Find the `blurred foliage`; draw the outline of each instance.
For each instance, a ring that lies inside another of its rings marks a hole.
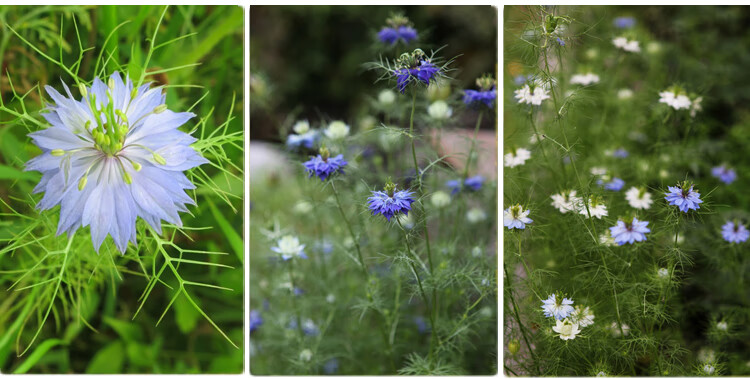
[[[234,348],[181,295],[157,327],[157,321],[172,296],[164,286],[155,287],[140,313],[134,318],[141,294],[148,281],[131,273],[141,271],[139,263],[125,258],[100,282],[101,277],[61,299],[62,307],[56,307],[35,343],[26,354],[20,356],[35,330],[41,311],[25,299],[39,295],[45,286],[5,291],[31,263],[21,259],[21,254],[3,254],[0,260],[0,339],[0,371],[22,373],[239,373],[243,367],[243,350]],[[42,88],[46,84],[60,89],[60,80],[70,83],[71,78],[64,70],[45,59],[10,31],[9,26],[41,52],[72,66],[79,55],[77,28],[85,51],[77,74],[90,81],[96,75],[120,70],[137,79],[143,69],[151,38],[162,14],[164,6],[0,6],[0,93],[9,108],[19,109],[21,104],[13,99],[9,79],[19,96],[25,95],[26,111],[36,118],[48,100]],[[213,129],[225,124],[229,133],[243,132],[243,87],[243,9],[235,6],[184,6],[168,7],[156,36],[156,45],[175,40],[153,53],[147,71],[179,67],[153,76],[157,83],[167,85],[167,103],[171,109],[191,109]],[[210,257],[209,262],[235,267],[229,270],[199,265],[181,265],[181,274],[232,289],[228,292],[199,287],[191,291],[192,297],[239,347],[243,347],[243,258],[236,239],[241,232],[243,183],[213,167],[204,170],[225,194],[227,201],[211,202],[212,190],[199,185],[197,206],[181,216],[186,227],[185,234],[165,232],[175,243],[193,249],[229,253]],[[38,174],[21,172],[24,163],[40,152],[26,137],[27,130],[4,112],[0,112],[0,198],[11,207],[33,216],[36,212],[25,204],[38,178]],[[243,157],[241,145],[222,151],[237,166],[228,168],[233,175],[242,177]],[[102,251],[101,255],[92,257],[94,265],[79,267],[76,276],[91,278],[99,265],[96,261],[116,252]],[[0,219],[0,239],[7,240],[20,231],[18,226]],[[76,304],[67,304],[65,297],[78,299]],[[174,286],[176,280],[163,278]]]
[[[473,88],[475,79],[484,73],[496,73],[498,8],[484,6],[250,6],[251,138],[276,140],[279,136],[277,131],[290,113],[301,119],[331,118],[350,121],[367,111],[372,88],[378,74],[364,69],[363,63],[376,60],[379,54],[392,60],[405,51],[404,45],[387,46],[378,41],[376,34],[391,14],[401,12],[407,16],[419,33],[419,42],[415,45],[427,52],[446,46],[439,54],[449,59],[457,56],[453,66],[461,69],[450,74],[456,79],[456,88]],[[466,125],[474,126],[471,120]]]

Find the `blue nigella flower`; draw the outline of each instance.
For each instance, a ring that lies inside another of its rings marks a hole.
[[[561,46],[565,46],[567,44],[559,37],[556,38],[557,43]]]
[[[301,296],[305,291],[297,287],[294,287],[292,293],[296,296]]]
[[[738,222],[734,221],[727,221],[727,223],[722,226],[722,235],[725,240],[731,243],[736,243],[745,242],[750,236],[750,231],[742,224]]]
[[[638,242],[646,240],[645,234],[650,232],[650,230],[647,226],[649,222],[647,221],[640,221],[636,218],[633,218],[632,222],[628,224],[621,220],[618,220],[615,226],[609,228],[611,236],[613,237],[615,242],[619,245],[624,245],[625,243],[632,244],[637,241]]]
[[[320,137],[319,133],[315,130],[310,130],[302,134],[291,134],[287,136],[286,144],[288,148],[293,149],[297,149],[301,146],[309,149],[313,149],[314,145]]]
[[[569,316],[575,309],[571,306],[574,302],[568,298],[564,298],[560,299],[555,294],[551,294],[547,299],[542,301],[543,305],[540,307],[543,309],[545,317],[553,317],[558,320],[561,320]]]
[[[319,334],[319,329],[315,323],[310,319],[305,319],[302,324],[302,329],[304,334],[310,336],[315,336]],[[289,329],[297,329],[298,325],[297,324],[297,318],[292,318],[289,323],[287,327]]]
[[[722,182],[726,184],[730,184],[737,179],[737,175],[734,169],[726,167],[725,165],[720,165],[722,166],[717,166],[712,168],[712,176],[719,178]]]
[[[487,107],[492,108],[497,95],[496,89],[494,87],[490,90],[483,91],[469,90],[464,90],[464,96],[463,100],[466,105],[471,105],[481,103],[485,104]]]
[[[625,183],[622,179],[615,177],[612,178],[612,179],[606,182],[604,182],[601,178],[597,180],[597,184],[604,187],[605,189],[613,191],[619,191],[624,187]]]
[[[330,375],[334,374],[338,371],[339,367],[339,362],[337,358],[332,358],[324,363],[323,368],[323,370],[326,375]]]
[[[688,189],[686,184],[668,187],[669,192],[665,193],[665,200],[667,200],[669,204],[678,206],[679,210],[686,213],[691,209],[696,210],[700,208],[699,204],[703,202],[703,200],[699,199],[700,195],[697,190],[694,190],[692,185]]]
[[[522,75],[516,75],[513,80],[515,85],[518,86],[520,86],[526,83],[527,80],[531,78],[531,75],[526,76]]]
[[[372,191],[372,196],[368,198],[368,205],[373,215],[382,214],[389,221],[395,215],[401,213],[408,215],[409,210],[411,210],[411,204],[415,201],[412,197],[414,193],[407,190],[395,191],[395,185],[388,183],[385,191]]]
[[[316,250],[325,254],[330,254],[333,250],[333,245],[329,240],[325,239],[324,240],[318,241],[316,242],[314,246]]]
[[[400,92],[404,93],[406,86],[410,83],[414,82],[415,79],[425,84],[429,84],[430,80],[441,70],[428,60],[422,60],[414,68],[403,68],[397,69],[395,74],[397,77],[397,85]]]
[[[257,330],[259,326],[263,324],[263,320],[261,316],[259,311],[255,310],[251,310],[250,313],[250,332]]]
[[[477,175],[466,179],[464,182],[464,185],[469,188],[475,191],[479,191],[481,189],[484,179],[481,175]]]
[[[445,186],[449,187],[451,190],[451,195],[453,195],[459,191],[461,187],[461,183],[460,180],[450,180],[445,182]]]
[[[343,159],[343,155],[340,154],[332,158],[328,157],[327,150],[320,149],[325,153],[323,155],[319,154],[303,164],[310,178],[314,175],[318,177],[322,181],[336,173],[344,174],[343,168],[349,163]]]
[[[414,28],[407,26],[400,26],[397,28],[383,27],[378,34],[378,38],[383,42],[393,45],[400,39],[404,41],[407,44],[414,40],[416,40],[417,36],[417,32]]]
[[[613,156],[617,158],[626,158],[630,155],[629,154],[624,148],[618,148],[613,152]]]
[[[425,317],[419,316],[415,316],[413,319],[415,324],[416,324],[418,332],[421,334],[429,333],[431,330],[430,326],[428,324],[424,318]]]
[[[623,29],[627,29],[631,28],[635,25],[636,21],[633,17],[618,17],[613,20],[613,23],[616,28]]]
[[[183,190],[196,188],[182,172],[208,162],[190,146],[197,139],[177,129],[195,115],[188,112],[177,113],[167,109],[161,87],[151,88],[148,83],[136,88],[128,77],[124,82],[118,73],[113,73],[106,84],[96,77],[91,86],[79,85],[83,100],[75,100],[65,84],[66,98],[50,86],[44,87],[54,102],[43,115],[52,126],[28,135],[43,153],[27,162],[25,170],[40,171],[43,177],[32,193],[46,192],[36,208],[45,210],[61,204],[57,236],[65,232],[70,237],[78,228],[90,225],[92,242],[97,253],[107,234],[111,235],[118,250],[124,254],[129,241],[136,245],[136,219],[141,216],[156,232],[161,233],[161,219],[182,227],[179,212],[187,212],[186,204],[195,205],[194,201]]]

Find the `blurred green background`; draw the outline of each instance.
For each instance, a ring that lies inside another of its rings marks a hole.
[[[288,115],[293,114],[299,119],[307,119],[313,122],[323,118],[344,120],[350,123],[368,109],[368,98],[378,95],[375,90],[393,87],[385,82],[374,84],[380,73],[365,70],[364,63],[378,60],[379,55],[393,60],[403,52],[419,47],[427,53],[446,45],[437,55],[448,59],[458,56],[451,67],[458,69],[448,74],[457,80],[450,84],[456,88],[475,88],[474,80],[483,73],[496,73],[498,9],[490,6],[250,6],[251,139],[280,140],[278,128],[284,124]],[[377,33],[391,14],[399,12],[408,17],[419,34],[419,41],[406,47],[400,43],[391,49],[377,40]],[[474,117],[456,124],[473,127]],[[488,123],[483,126],[494,130],[494,124]]]
[[[36,329],[36,318],[32,318],[21,336],[17,336],[16,319],[27,291],[5,291],[18,277],[19,266],[29,264],[18,254],[4,254],[0,259],[0,372],[64,373],[240,373],[243,367],[243,292],[242,210],[243,182],[206,165],[205,171],[229,197],[231,206],[206,189],[196,190],[197,206],[188,208],[193,215],[183,213],[182,219],[186,227],[210,229],[189,231],[175,237],[175,243],[186,248],[224,252],[229,254],[211,257],[211,262],[234,267],[230,269],[183,264],[179,269],[183,277],[227,287],[233,291],[218,291],[208,288],[191,289],[194,299],[240,348],[234,348],[181,296],[157,327],[156,322],[172,296],[164,286],[157,286],[135,320],[131,320],[147,281],[143,277],[112,273],[105,286],[84,299],[88,328],[73,314],[56,314],[48,320],[35,344],[24,356],[18,357]],[[165,6],[0,6],[0,94],[9,108],[19,109],[20,103],[11,100],[9,77],[19,95],[28,92],[25,103],[29,113],[37,119],[47,96],[40,88],[48,84],[60,90],[62,80],[70,85],[72,78],[25,44],[5,26],[10,26],[42,52],[55,58],[61,54],[68,67],[75,62],[79,52],[73,17],[78,27],[83,47],[95,48],[85,52],[78,75],[87,80],[93,79],[95,63],[108,35],[114,31],[105,48],[114,53],[106,68],[107,75],[118,69],[137,78],[145,61],[150,39]],[[167,103],[171,109],[185,110],[205,96],[192,111],[198,115],[185,126],[192,129],[199,118],[206,118],[206,129],[209,133],[232,117],[227,127],[229,133],[243,130],[243,70],[244,10],[237,6],[206,6],[183,5],[168,7],[156,36],[156,44],[182,37],[186,37],[156,51],[151,58],[148,71],[197,63],[201,64],[153,76],[157,84],[167,84]],[[33,217],[35,211],[27,207],[24,201],[40,177],[35,173],[21,173],[24,162],[40,152],[26,137],[28,130],[4,112],[0,112],[0,198],[16,209],[22,209]],[[239,168],[244,166],[242,148],[225,147],[225,153]],[[13,225],[0,219],[0,236],[7,238],[17,231]],[[123,270],[140,271],[136,262],[123,261]],[[232,174],[241,178],[243,173],[231,168]]]

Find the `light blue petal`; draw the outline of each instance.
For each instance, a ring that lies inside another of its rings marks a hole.
[[[161,133],[178,128],[190,119],[196,115],[189,112],[184,112],[176,113],[166,109],[164,112],[147,116],[141,126],[135,128],[131,135],[129,135],[127,142],[129,144],[139,144],[141,140],[151,135]]]
[[[89,142],[82,140],[65,127],[53,126],[53,127],[43,130],[31,133],[27,136],[31,137],[36,145],[43,149],[50,150],[56,149],[69,150],[92,146]]]

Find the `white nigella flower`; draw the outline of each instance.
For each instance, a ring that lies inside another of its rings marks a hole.
[[[576,323],[574,323],[567,319],[563,320],[556,320],[556,326],[552,327],[553,331],[559,334],[560,339],[564,340],[568,340],[575,339],[576,335],[580,333],[579,325]]]
[[[532,153],[528,150],[523,148],[518,148],[514,151],[504,155],[504,167],[515,167],[524,164],[526,160],[530,159]]]
[[[391,90],[383,90],[379,93],[378,97],[378,101],[382,104],[385,105],[389,105],[395,102],[396,96],[395,92]]]
[[[623,100],[629,99],[632,98],[633,94],[633,91],[627,88],[622,88],[624,89],[620,89],[617,94],[618,99]]]
[[[607,246],[617,246],[613,237],[612,237],[609,229],[608,229],[603,233],[601,234],[599,238],[600,244]]]
[[[706,374],[710,375],[714,374],[715,370],[715,366],[711,364],[707,364],[703,366],[703,370]]]
[[[728,323],[725,321],[721,321],[716,324],[716,328],[719,330],[723,331],[727,331],[728,329]]]
[[[697,112],[702,110],[702,102],[703,98],[699,96],[694,99],[691,104],[690,111],[690,115],[691,117],[695,117]]]
[[[306,120],[303,120],[296,122],[294,126],[293,127],[294,132],[299,135],[302,135],[306,133],[310,130],[310,126],[308,121]]]
[[[685,109],[689,109],[693,104],[689,97],[683,93],[678,89],[669,89],[659,93],[660,98],[659,101],[660,103],[664,103],[670,106],[676,110]]]
[[[660,268],[657,272],[659,278],[664,279],[668,278],[669,276],[669,272],[667,268]]]
[[[571,190],[569,191],[565,191],[559,194],[555,194],[551,196],[552,201],[551,205],[557,209],[563,214],[569,211],[576,211],[581,204],[582,200],[581,198],[576,196],[576,190]]]
[[[599,219],[603,217],[609,215],[605,204],[601,203],[598,201],[594,201],[594,199],[589,199],[588,204],[588,210],[583,206],[579,206],[579,214],[583,215],[587,218],[589,218],[589,212],[591,217],[595,217]]]
[[[542,135],[532,134],[529,139],[529,143],[531,144],[535,144],[540,141],[544,139],[544,138]]]
[[[542,86],[536,86],[532,89],[528,84],[521,88],[515,91],[515,98],[518,99],[519,103],[523,103],[535,105],[541,105],[542,101],[550,98],[550,96],[547,89]]]
[[[631,207],[638,209],[649,209],[653,202],[651,193],[650,193],[644,188],[631,187],[625,194],[625,197]]]
[[[603,371],[599,371],[596,375],[596,377],[606,377],[607,375],[608,374]]]
[[[629,52],[638,53],[641,51],[640,46],[638,41],[634,40],[629,40],[624,37],[618,37],[612,40],[614,45],[618,48]]]
[[[414,226],[414,222],[412,217],[412,214],[405,214],[401,213],[397,215],[397,216],[402,225],[405,229],[412,229]]]
[[[451,198],[449,194],[443,191],[437,191],[432,194],[431,198],[431,202],[434,207],[438,208],[442,208],[450,204],[451,202]]]
[[[313,206],[311,203],[304,200],[300,200],[294,205],[293,210],[295,213],[302,214],[306,214],[313,210]]]
[[[444,120],[450,118],[452,115],[452,108],[448,106],[446,102],[441,100],[437,100],[431,104],[428,108],[428,113],[431,118],[437,120]]]
[[[607,169],[602,167],[593,167],[589,170],[592,175],[599,176],[605,175],[607,173]]]
[[[467,221],[468,221],[472,224],[473,224],[486,220],[487,216],[485,212],[482,209],[478,208],[472,208],[467,212],[466,217]]]
[[[629,333],[630,327],[626,324],[622,324],[622,329],[616,321],[611,323],[610,328],[611,332],[614,337],[619,337],[624,334],[626,337]]]
[[[311,350],[309,349],[306,349],[302,350],[299,356],[299,359],[302,361],[309,362],[312,358],[313,354]]]
[[[598,83],[600,80],[599,76],[590,72],[585,74],[576,74],[571,77],[570,84],[578,84],[586,86],[592,84]]]
[[[595,316],[588,306],[583,308],[579,305],[575,307],[575,310],[569,317],[572,323],[577,323],[579,327],[583,328],[594,324],[594,320]]]
[[[271,247],[271,250],[281,255],[285,261],[297,256],[301,258],[307,259],[304,249],[305,245],[304,244],[300,244],[298,238],[290,235],[287,235],[280,238],[277,243],[277,246]]]
[[[331,139],[341,139],[347,136],[349,132],[350,127],[342,121],[332,121],[329,125],[325,132],[326,136]]]
[[[335,299],[335,295],[331,294],[328,294],[326,297],[326,302],[331,303],[331,304],[335,302],[336,298]]]

